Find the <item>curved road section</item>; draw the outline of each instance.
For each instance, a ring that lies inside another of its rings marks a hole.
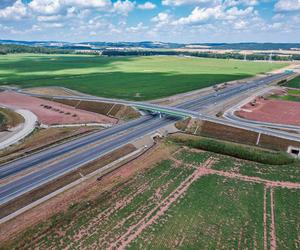
[[[24,119],[24,123],[19,126],[21,127],[15,130],[17,131],[8,132],[7,134],[7,131],[3,137],[0,136],[0,149],[3,149],[8,147],[18,142],[23,139],[31,133],[32,133],[35,128],[36,123],[37,119],[36,115],[31,112],[27,110],[20,109],[18,110],[13,110],[17,113],[21,115]]]

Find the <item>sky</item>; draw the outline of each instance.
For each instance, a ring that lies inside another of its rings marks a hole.
[[[172,0],[151,0],[147,1],[129,0],[0,0],[0,39],[26,40],[83,42],[88,41],[153,41],[187,43],[222,42],[293,42],[300,43],[300,0]]]

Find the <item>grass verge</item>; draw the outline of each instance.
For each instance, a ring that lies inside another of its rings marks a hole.
[[[300,76],[297,77],[293,79],[287,83],[287,87],[296,88],[300,88]]]
[[[6,108],[1,108],[0,106],[0,131],[4,129],[9,128],[15,127],[24,122],[24,118],[22,116],[15,112],[11,110]]]

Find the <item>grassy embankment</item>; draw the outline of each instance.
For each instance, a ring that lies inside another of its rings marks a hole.
[[[0,130],[4,130],[3,129],[15,127],[24,122],[24,120],[22,116],[15,112],[9,109],[3,108],[0,107]]]
[[[300,102],[300,90],[289,89],[286,95],[274,95],[270,97],[272,98],[282,100],[298,102]]]
[[[196,137],[187,139],[186,137],[179,137],[175,136],[172,140],[178,143],[181,143],[190,147],[204,150],[220,154],[231,156],[237,158],[251,161],[265,164],[274,165],[280,165],[291,164],[297,161],[296,159],[283,152],[274,152],[261,149],[244,145],[236,144],[219,140],[213,139]]]
[[[257,74],[273,70],[288,65],[282,63],[248,62],[233,60],[194,58],[172,57],[113,57],[113,58],[94,56],[64,55],[37,55],[20,54],[12,55],[0,56],[0,84],[5,85],[17,85],[23,87],[54,86],[60,86],[99,96],[135,100],[147,100],[160,98],[176,94],[203,88],[222,82],[231,81],[253,76]]]
[[[297,77],[288,82],[287,87],[296,88],[300,88],[300,76]]]

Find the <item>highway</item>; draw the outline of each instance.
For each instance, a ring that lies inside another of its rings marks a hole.
[[[144,125],[133,130],[125,135],[120,135],[111,140],[98,145],[90,149],[66,158],[60,161],[38,171],[21,178],[17,181],[14,181],[7,184],[0,188],[0,204],[2,204],[29,191],[65,174],[82,166],[99,158],[99,156],[104,155],[126,144],[131,141],[146,135],[154,130],[169,123],[174,123],[177,118],[159,119],[158,117],[152,119],[148,122],[143,122]]]
[[[17,160],[4,165],[0,167],[0,178],[4,178],[33,167],[41,169],[33,173],[26,175],[0,187],[0,204],[4,204],[13,199],[56,178],[82,166],[110,152],[147,134],[152,133],[158,129],[174,122],[180,119],[169,116],[161,117],[148,115],[131,122],[127,123],[68,142],[64,144],[47,149],[35,154]],[[166,110],[166,112],[175,112],[183,113],[187,116],[199,117],[201,119],[212,121],[227,125],[232,125],[267,134],[271,134],[277,136],[285,138],[292,138],[300,141],[299,136],[280,131],[276,131],[265,128],[257,128],[257,126],[244,125],[237,122],[227,121],[217,118],[203,115],[195,111],[201,110],[205,105],[220,102],[250,89],[258,87],[271,82],[276,79],[286,78],[287,74],[277,74],[236,86],[230,87],[218,93],[188,101],[174,107],[163,107],[153,104],[124,101],[118,101],[132,106],[139,105],[143,106],[152,110],[157,108],[159,110]],[[73,99],[80,99],[98,101],[103,101],[108,99],[85,96],[83,97],[73,97]],[[48,161],[58,159],[50,165]],[[97,145],[89,146],[92,144],[97,142]],[[72,152],[78,152],[75,154],[68,154]],[[41,168],[48,164],[49,166]]]
[[[153,116],[148,115],[136,120],[116,126],[112,128],[102,131],[94,133],[62,144],[42,151],[26,157],[18,159],[9,163],[0,166],[0,179],[13,175],[21,171],[25,170],[34,166],[38,166],[48,161],[65,154],[78,149],[86,146],[101,140],[105,140],[111,136],[128,130],[139,126],[153,119]]]

